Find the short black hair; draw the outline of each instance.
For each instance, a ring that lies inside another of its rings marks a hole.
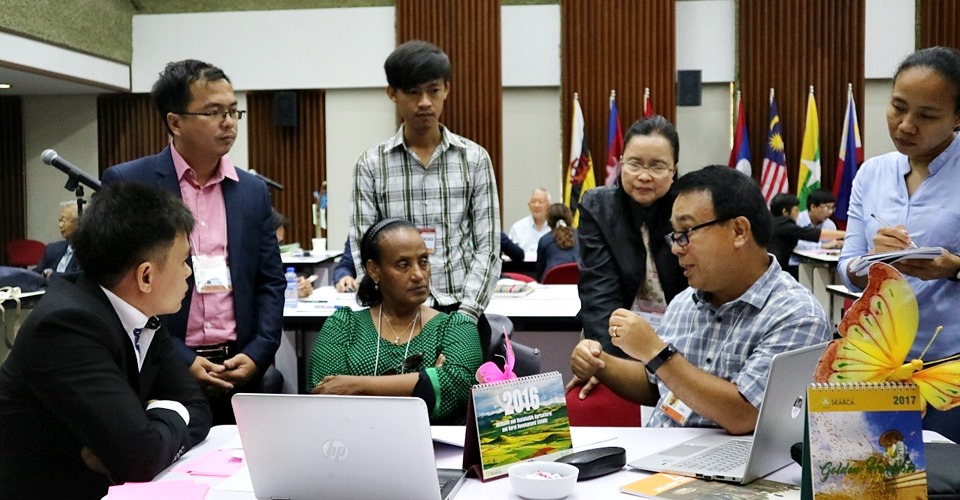
[[[160,74],[151,91],[151,97],[165,127],[172,134],[166,119],[167,114],[186,111],[193,97],[189,86],[196,81],[205,81],[210,82],[225,80],[230,84],[230,80],[221,69],[208,63],[197,60],[188,59],[182,61],[170,62]]]
[[[159,264],[164,264],[169,250],[178,235],[188,237],[194,226],[194,216],[179,198],[155,188],[134,183],[118,183],[107,186],[93,196],[89,205],[85,208],[72,242],[76,256],[84,272],[93,280],[102,286],[110,288],[117,284],[129,270],[152,258]]]
[[[925,67],[931,69],[943,77],[953,86],[955,103],[954,113],[960,113],[960,51],[951,47],[936,46],[918,50],[906,57],[899,65],[893,78],[894,84],[901,72],[914,67]]]
[[[739,171],[722,165],[711,165],[681,176],[674,186],[678,195],[691,192],[706,192],[711,195],[715,216],[719,219],[731,219],[741,216],[747,218],[751,225],[751,231],[756,242],[761,246],[766,247],[770,240],[772,229],[772,217],[757,182]]]
[[[675,125],[661,115],[654,115],[652,116],[640,119],[633,123],[627,131],[624,137],[624,145],[628,144],[631,139],[635,136],[650,136],[656,134],[665,138],[671,143],[674,163],[679,163],[679,137]]]
[[[360,254],[361,268],[365,269],[366,263],[370,260],[381,263],[381,242],[384,235],[396,230],[406,228],[416,229],[415,225],[405,219],[399,218],[387,218],[379,221],[368,228],[360,243]],[[357,287],[356,297],[359,304],[366,307],[382,303],[383,295],[369,274],[365,272],[363,277]]]
[[[836,198],[832,192],[822,189],[812,191],[808,196],[807,201],[808,207],[817,206],[836,202]]]
[[[286,228],[290,226],[290,221],[282,214],[275,209],[271,209],[272,215],[271,213],[272,221],[275,230],[282,227]]]
[[[788,215],[792,208],[799,206],[799,200],[797,196],[787,193],[780,193],[773,197],[770,203],[770,211],[774,217]]]
[[[398,90],[410,89],[427,82],[442,78],[444,82],[450,82],[452,73],[450,59],[440,48],[430,43],[420,40],[410,40],[400,45],[389,55],[384,64],[387,81],[389,86]]]

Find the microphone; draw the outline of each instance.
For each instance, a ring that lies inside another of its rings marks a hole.
[[[78,182],[83,184],[95,191],[101,190],[101,182],[58,155],[56,151],[52,149],[45,149],[40,156],[43,163],[50,165],[67,174],[69,178],[65,189],[72,190],[76,189]]]
[[[248,169],[248,173],[249,173],[259,178],[265,182],[269,187],[282,191],[284,190],[284,186],[273,180],[258,173],[253,169]]]

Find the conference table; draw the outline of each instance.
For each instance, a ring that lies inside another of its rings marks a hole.
[[[579,337],[580,327],[576,317],[580,309],[579,295],[576,285],[538,285],[533,292],[522,296],[507,294],[494,294],[485,312],[506,316],[515,324],[513,340],[541,350],[542,371],[560,371],[566,380],[569,376],[569,356]],[[363,309],[357,304],[354,293],[338,293],[333,286],[323,286],[315,289],[310,297],[299,301],[296,309],[289,308],[284,310],[284,329],[280,347],[276,356],[277,367],[284,375],[284,393],[304,392],[306,378],[306,362],[317,335],[325,320],[341,307],[349,307],[355,310]]]
[[[617,428],[594,427],[588,428],[573,427],[572,434],[575,449],[584,449],[611,446],[624,447],[628,461],[662,450],[699,435],[724,433],[719,429],[695,428],[643,428],[639,427]],[[182,457],[179,461],[157,476],[153,481],[190,480],[211,485],[204,500],[244,500],[255,499],[245,461],[230,478],[191,475],[172,471],[179,465],[207,455],[224,447],[238,446],[236,426],[219,426],[212,428],[207,439]],[[618,472],[577,483],[574,493],[566,498],[570,500],[603,499],[621,499],[632,498],[619,492],[619,487],[648,476],[648,473],[626,467]],[[484,483],[473,477],[467,478],[453,500],[520,499],[511,489],[509,478],[505,477]],[[464,432],[463,428],[433,427],[436,465],[442,468],[461,468],[463,449],[459,446],[437,442],[438,437]],[[801,467],[796,464],[791,464],[769,475],[766,479],[793,484],[801,484]],[[936,433],[924,430],[924,442],[950,442]],[[389,473],[371,471],[371,477],[378,480],[390,481]],[[585,438],[590,445],[578,446],[578,438]]]
[[[840,250],[814,249],[816,250],[794,250],[793,254],[800,259],[798,274],[798,282],[812,292],[826,312],[830,310],[832,301],[827,286],[837,284],[836,269],[839,260]]]

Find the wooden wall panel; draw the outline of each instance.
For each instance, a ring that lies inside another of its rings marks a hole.
[[[22,124],[22,98],[18,96],[0,97],[0,160],[0,265],[7,265],[6,245],[8,241],[25,238],[26,233],[25,194],[26,190],[24,140]]]
[[[249,160],[247,167],[283,185],[284,191],[271,189],[272,206],[291,220],[291,225],[286,232],[286,243],[299,242],[304,249],[312,249],[311,238],[316,237],[312,216],[313,191],[320,191],[326,176],[325,119],[324,92],[319,90],[301,90],[297,93],[297,127],[281,127],[274,123],[274,92],[251,92],[247,94],[247,107],[249,112],[241,126],[248,126]],[[335,249],[343,244],[342,240],[328,240],[328,247]]]
[[[163,149],[168,143],[168,135],[165,127],[148,94],[105,94],[97,97],[97,114],[99,167],[100,173],[114,165],[146,156],[155,154]]]
[[[832,189],[847,101],[848,84],[852,84],[859,122],[863,124],[865,0],[807,0],[800,2],[773,2],[766,0],[738,0],[738,79],[744,102],[751,145],[751,154],[754,177],[760,179],[769,123],[769,95],[771,87],[776,90],[776,100],[783,131],[791,192],[795,193],[805,124],[808,89],[813,84],[820,120],[822,188]]]
[[[416,38],[437,45],[450,57],[452,68],[451,91],[445,104],[441,122],[452,131],[482,145],[490,153],[502,207],[502,101],[500,0],[396,0],[397,45]]]
[[[960,49],[960,4],[955,0],[918,0],[917,5],[918,30],[917,37],[917,48],[923,48],[935,46],[946,46]]]
[[[598,186],[604,182],[607,151],[610,90],[614,90],[624,133],[634,121],[643,115],[644,88],[649,87],[654,111],[674,122],[676,101],[676,55],[675,0],[646,0],[642,2],[625,2],[621,0],[561,0],[561,84],[563,140],[563,173],[566,180],[569,158],[573,93],[578,93],[586,125],[586,131]],[[694,143],[681,137],[681,159],[684,145]]]

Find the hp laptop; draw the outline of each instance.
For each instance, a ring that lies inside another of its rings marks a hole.
[[[745,484],[779,469],[793,462],[790,453],[790,445],[803,440],[806,388],[811,382],[816,365],[827,344],[824,343],[778,354],[773,357],[754,435],[748,436],[708,435],[697,437],[665,450],[630,462],[629,466],[647,471],[666,472],[712,480],[718,480]]]
[[[453,496],[465,478],[465,470],[436,469],[428,412],[425,404],[420,398],[267,394],[238,394],[231,398],[255,496],[259,499],[382,498],[428,500],[447,500]]]

